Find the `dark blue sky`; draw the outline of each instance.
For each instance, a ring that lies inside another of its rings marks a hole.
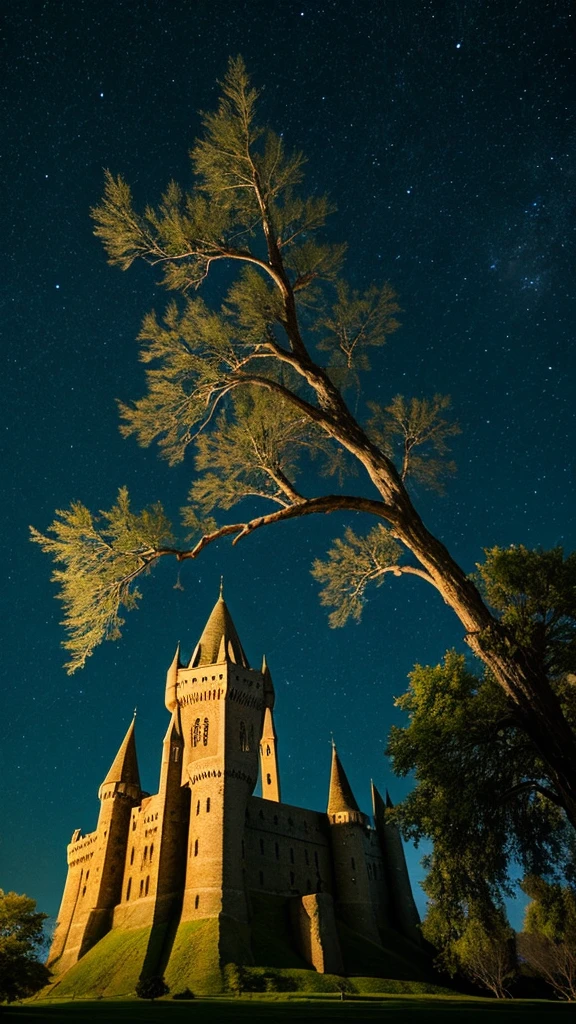
[[[87,213],[101,196],[103,167],[125,174],[139,201],[154,200],[171,176],[189,184],[188,150],[200,127],[196,110],[213,108],[229,54],[242,53],[262,93],[263,114],[291,146],[307,152],[309,186],[330,192],[338,206],[328,234],[349,241],[347,271],[356,287],[387,278],[399,291],[403,326],[378,356],[366,388],[372,398],[449,393],[463,431],[453,447],[460,471],[444,499],[417,495],[425,520],[469,571],[493,543],[574,547],[574,404],[576,76],[573,4],[567,0],[359,0],[315,2],[244,0],[18,1],[2,25],[2,235],[5,253],[1,290],[3,332],[4,606],[2,614],[2,839],[0,886],[27,892],[51,915],[57,912],[65,871],[65,847],[74,828],[91,831],[98,815],[97,790],[138,704],[138,748],[144,787],[155,791],[167,715],[163,708],[164,675],[178,640],[190,652],[217,597],[219,574],[245,650],[254,665],[266,651],[276,687],[283,793],[287,801],[322,808],[327,794],[332,731],[361,806],[368,811],[369,778],[399,799],[409,783],[393,779],[383,754],[388,728],[401,719],[393,704],[414,661],[438,661],[447,647],[462,644],[458,623],[418,579],[396,580],[370,595],[362,624],[331,632],[308,567],[345,525],[332,517],[262,531],[233,549],[225,541],[182,568],[178,590],[176,566],[163,564],[145,584],[142,609],[130,615],[122,642],[100,648],[81,674],[65,676],[59,615],[47,559],[27,539],[28,523],[46,530],[56,509],[80,499],[94,509],[110,507],[119,485],[128,484],[136,506],[161,498],[175,515],[185,497],[192,470],[189,461],[175,470],[118,435],[115,399],[139,398],[144,384],[134,339],[144,312],[165,302],[151,270],[140,266],[125,274],[108,267]]]

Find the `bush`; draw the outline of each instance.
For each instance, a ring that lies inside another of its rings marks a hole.
[[[138,998],[145,999],[152,1001],[169,993],[169,988],[164,980],[163,976],[151,976],[151,977],[140,979],[136,986],[135,991]]]
[[[182,991],[174,994],[172,997],[173,1000],[191,1000],[195,998],[195,994],[188,988],[186,988]]]

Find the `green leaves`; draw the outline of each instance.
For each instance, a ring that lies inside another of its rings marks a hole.
[[[444,479],[456,472],[455,462],[445,460],[449,450],[448,439],[460,433],[460,427],[446,419],[443,414],[450,408],[450,397],[437,394],[431,399],[406,398],[398,394],[387,407],[383,407],[373,402],[367,403],[373,414],[367,425],[368,432],[375,443],[395,461],[403,481],[411,478],[440,494],[444,493]]]
[[[352,291],[346,283],[341,281],[337,286],[337,301],[330,314],[321,325],[322,330],[327,332],[320,342],[318,348],[331,352],[331,362],[337,366],[341,365],[350,370],[354,369],[365,370],[370,368],[368,350],[385,344],[387,337],[400,326],[395,314],[400,310],[394,290],[387,283],[380,287],[373,285],[363,293]]]
[[[397,564],[402,550],[387,528],[378,523],[365,537],[358,536],[350,527],[345,532],[344,539],[337,538],[325,561],[318,559],[313,563],[312,576],[325,587],[320,594],[321,604],[335,607],[328,618],[332,627],[343,626],[351,618],[359,622],[362,612],[367,584],[374,582],[379,587],[384,581],[384,573]]]
[[[103,640],[119,638],[124,620],[118,615],[121,604],[128,610],[135,608],[140,595],[135,586],[135,581],[157,557],[159,550],[171,540],[171,528],[159,503],[137,513],[131,512],[127,489],[121,488],[115,506],[95,518],[83,504],[74,502],[68,510],[57,512],[57,517],[49,528],[51,536],[43,535],[31,526],[31,539],[52,556],[57,566],[51,578],[60,586],[59,597],[65,608],[64,624],[69,636],[64,645],[72,656],[66,666],[70,674],[83,666],[95,647]]]

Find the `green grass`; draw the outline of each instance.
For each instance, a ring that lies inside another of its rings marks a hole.
[[[172,948],[169,961],[164,974],[165,979],[170,988],[171,993],[180,992],[188,988],[195,992],[206,994],[222,992],[223,982],[219,962],[218,935],[218,919],[207,919],[182,923],[178,928]]]
[[[94,998],[120,996],[133,994],[145,960],[151,931],[150,927],[126,931],[114,930],[108,933],[72,967],[52,989],[50,993],[51,997],[61,999],[90,996]]]
[[[342,1003],[333,997],[300,999],[293,997],[284,1000],[257,998],[195,1000],[187,1004],[164,999],[153,1004],[136,1001],[91,1002],[87,1001],[47,1004],[36,1003],[1,1008],[3,1018],[13,1024],[85,1024],[128,1024],[134,1020],[156,1024],[193,1020],[199,1024],[217,1024],[221,1022],[286,1021],[311,1022],[319,1020],[351,1022],[356,1021],[381,1021],[385,1017],[386,1024],[406,1024],[406,1016],[414,1018],[414,1024],[498,1024],[539,1024],[543,1021],[572,1021],[574,1016],[574,1005],[537,1001],[498,1001],[478,998],[414,996],[359,999]]]

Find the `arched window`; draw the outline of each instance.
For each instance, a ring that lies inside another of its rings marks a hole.
[[[239,735],[240,743],[240,750],[245,752],[248,748],[247,743],[247,736],[245,723],[242,720],[240,723]]]
[[[195,748],[200,742],[201,729],[200,722],[200,718],[197,718],[194,723],[192,734],[192,743]]]
[[[126,901],[130,900],[131,888],[132,880],[131,877],[128,881],[126,893]]]
[[[267,785],[271,785],[271,774],[269,773],[268,772],[266,777],[267,781]]]
[[[196,857],[198,854],[198,847],[199,843],[198,839],[196,839],[194,845],[194,856]]]
[[[208,742],[209,722],[208,718],[205,718],[203,725],[203,746],[207,746]]]
[[[269,745],[267,743],[266,748],[266,755],[269,756],[270,756],[271,752],[271,749]]]

